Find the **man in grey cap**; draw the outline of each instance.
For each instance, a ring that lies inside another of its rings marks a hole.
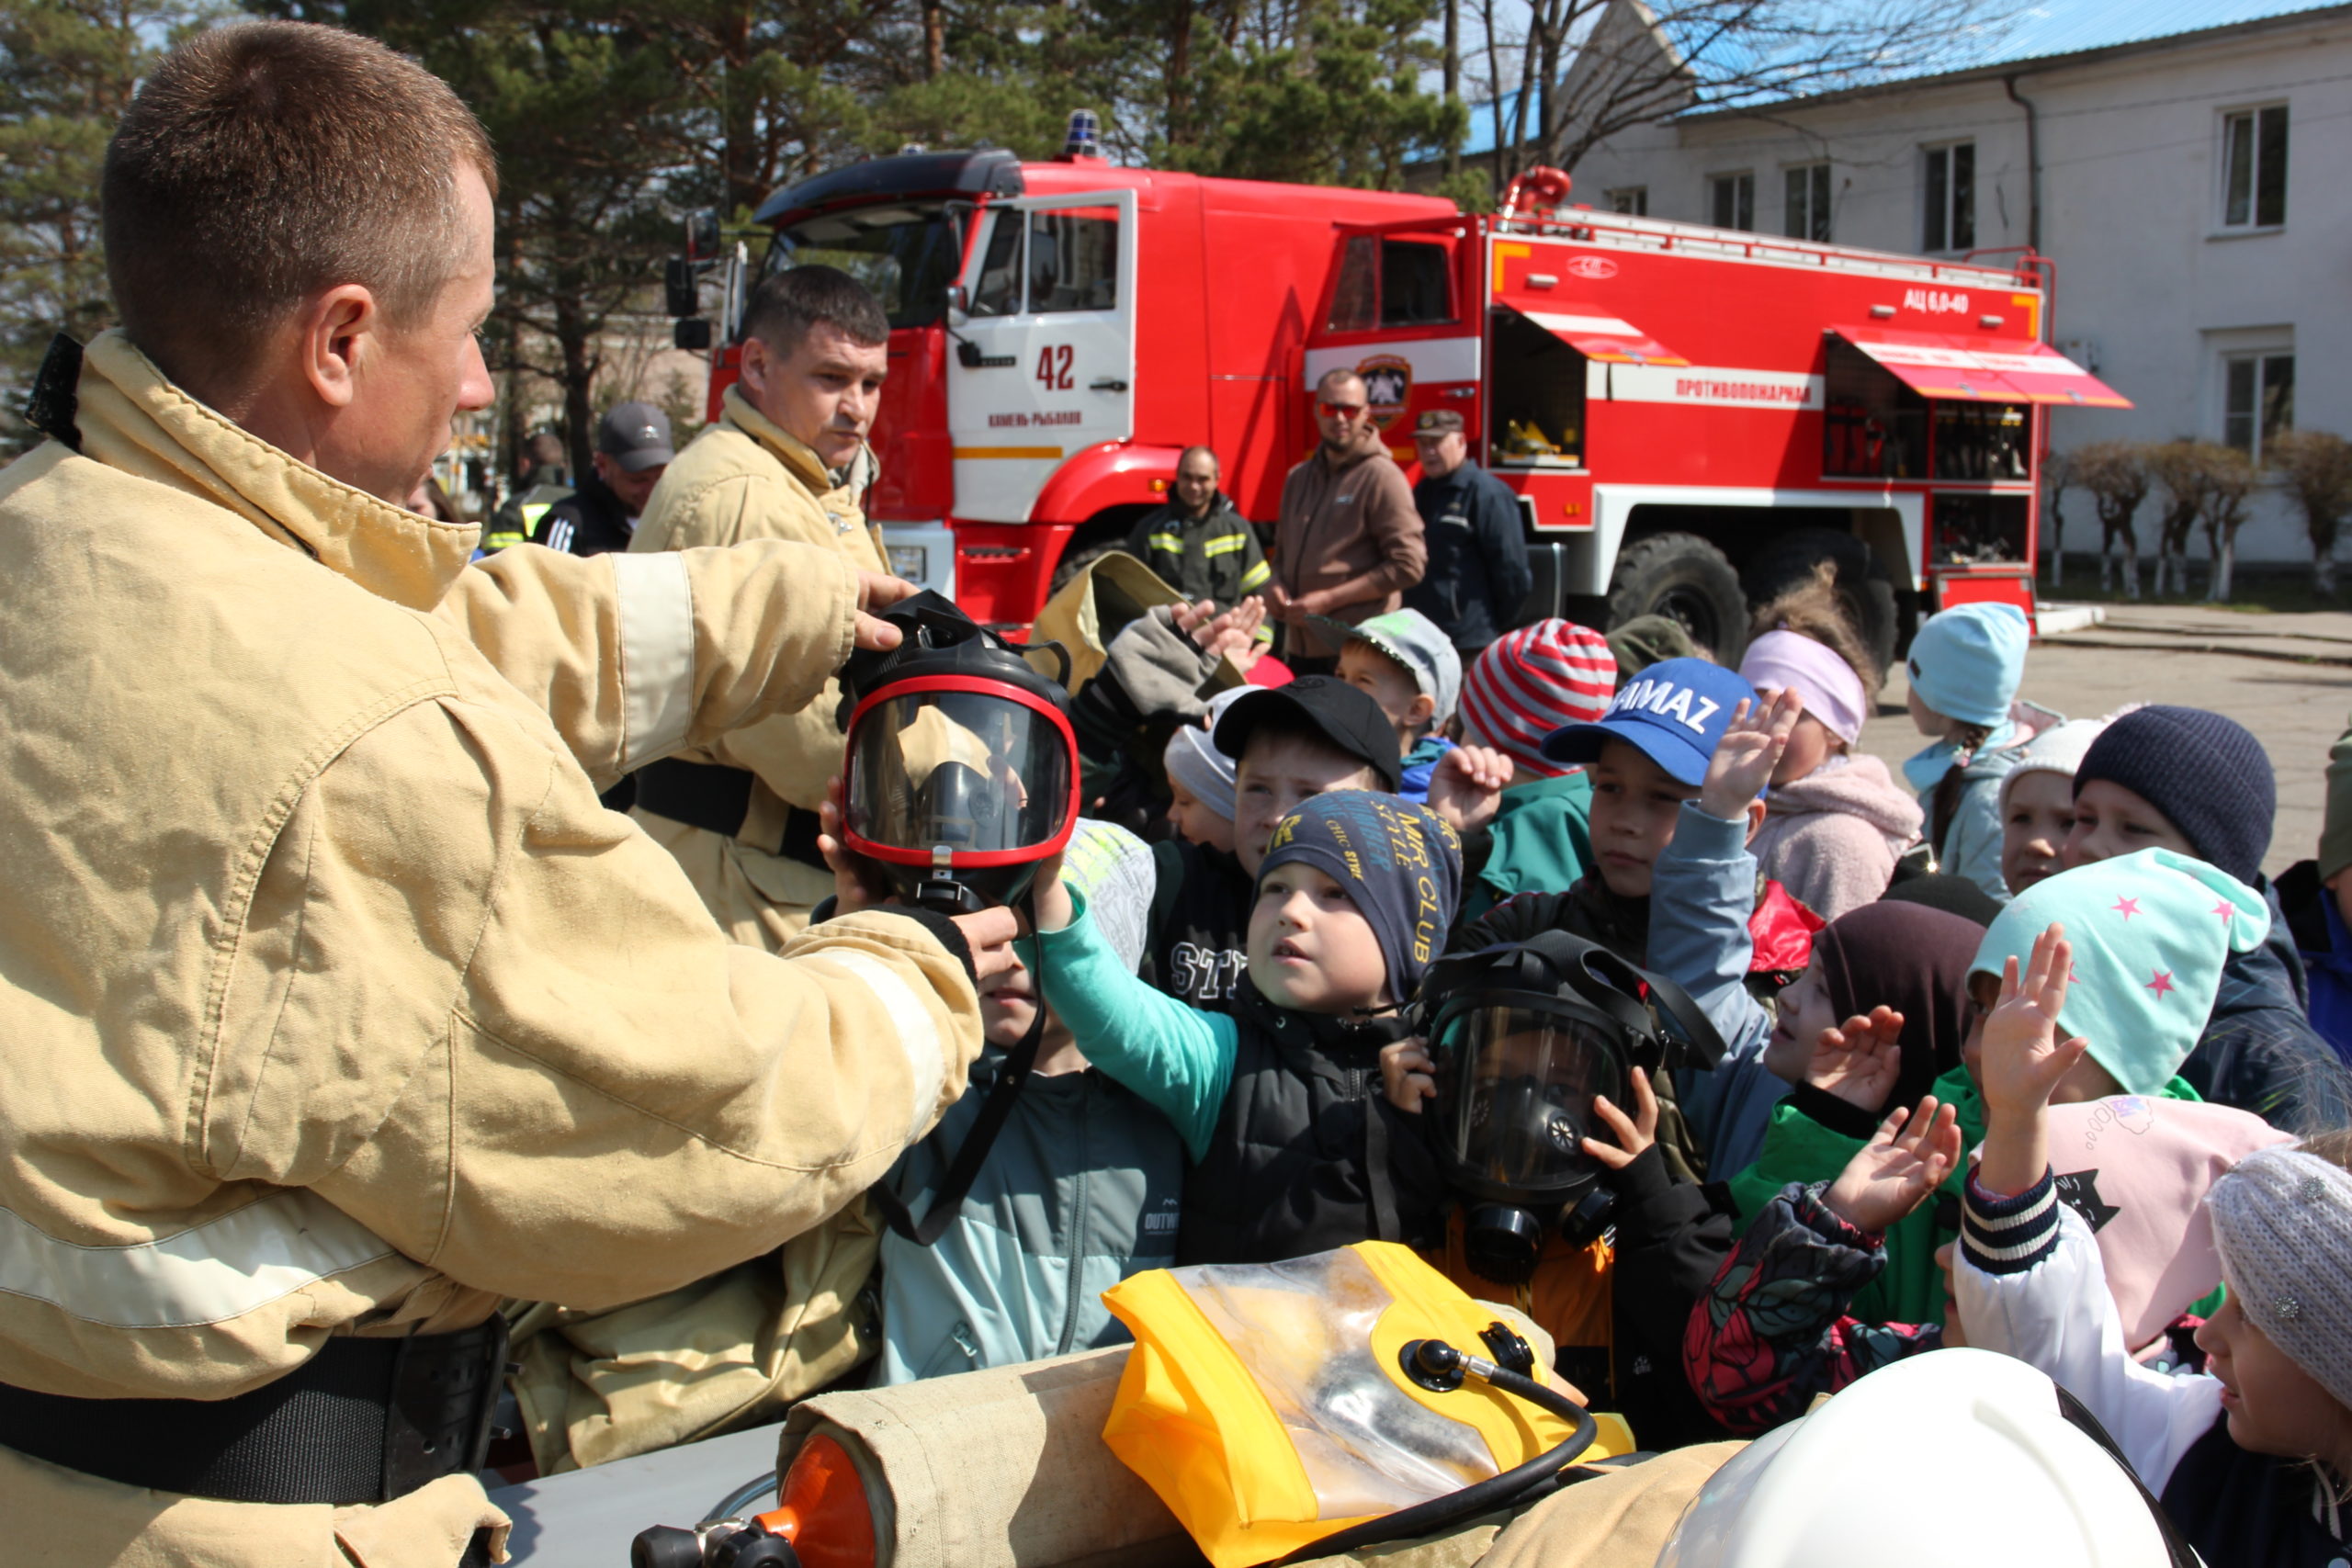
[[[581,556],[627,549],[649,499],[673,457],[672,425],[661,409],[639,400],[616,404],[599,421],[594,472],[568,497],[546,508],[531,536],[534,543]]]
[[[1469,457],[1464,419],[1457,410],[1441,409],[1422,413],[1412,434],[1423,475],[1412,494],[1423,525],[1429,562],[1422,579],[1405,592],[1404,605],[1420,612],[1446,632],[1467,663],[1487,644],[1518,623],[1518,612],[1532,586],[1521,510],[1514,493]]]

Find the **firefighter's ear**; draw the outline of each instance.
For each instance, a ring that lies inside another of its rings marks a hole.
[[[357,395],[362,366],[377,344],[374,340],[381,329],[380,314],[371,291],[363,285],[346,282],[306,299],[295,320],[296,346],[300,374],[313,394],[331,408],[347,408]]]
[[[754,335],[746,337],[742,344],[738,374],[747,395],[755,404],[764,394],[772,366],[770,351],[764,341]]]

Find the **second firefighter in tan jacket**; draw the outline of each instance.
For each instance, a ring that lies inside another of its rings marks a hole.
[[[858,569],[881,572],[887,565],[878,530],[865,520],[860,502],[875,470],[866,441],[886,367],[888,323],[878,301],[859,283],[833,268],[809,265],[770,276],[754,291],[746,310],[742,380],[726,391],[721,417],[679,455],[651,498],[630,549],[643,553],[776,537],[831,548]],[[715,918],[739,942],[775,950],[807,924],[809,908],[832,892],[832,878],[816,850],[817,813],[829,780],[842,770],[842,735],[836,720],[837,687],[829,682],[824,695],[797,713],[775,716],[639,773],[637,818],[682,863]]]

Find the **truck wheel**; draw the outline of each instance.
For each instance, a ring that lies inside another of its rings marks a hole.
[[[1057,593],[1092,562],[1119,549],[1120,544],[1114,542],[1070,547],[1057,566],[1050,581],[1048,597]]]
[[[1810,527],[1794,530],[1765,545],[1751,562],[1745,578],[1750,602],[1759,604],[1799,584],[1826,561],[1832,567],[1831,585],[1851,618],[1882,674],[1893,663],[1898,634],[1898,610],[1894,582],[1887,568],[1860,537],[1828,528]]]
[[[1673,531],[1637,540],[1621,549],[1612,575],[1608,598],[1610,625],[1615,626],[1640,615],[1657,613],[1679,623],[1721,665],[1735,667],[1747,644],[1747,610],[1737,575],[1719,548],[1698,536]]]

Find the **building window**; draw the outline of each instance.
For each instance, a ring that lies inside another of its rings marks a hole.
[[[1825,163],[1790,167],[1784,171],[1785,191],[1785,231],[1790,237],[1824,243],[1831,241],[1831,188],[1830,165]]]
[[[2223,181],[2222,226],[2230,228],[2276,227],[2285,222],[2288,135],[2288,107],[2280,105],[2223,115]]]
[[[2293,428],[2294,356],[2290,351],[2225,355],[2223,362],[2223,442],[2245,453],[2257,464],[2263,460],[2265,446],[2279,434]]]
[[[1924,151],[1926,196],[1922,249],[1930,253],[1967,250],[1974,246],[1973,143],[1962,142]]]
[[[1752,231],[1755,228],[1755,180],[1753,173],[1742,173],[1711,176],[1711,211],[1714,227]]]
[[[1633,186],[1611,189],[1607,194],[1611,210],[1620,214],[1645,216],[1647,212],[1647,186]]]

